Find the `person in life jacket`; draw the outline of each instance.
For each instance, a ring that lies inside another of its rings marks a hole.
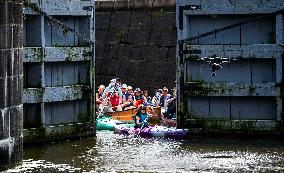
[[[138,128],[143,128],[148,127],[148,114],[146,112],[146,107],[142,106],[140,106],[137,110],[137,112],[133,119],[135,123],[135,126],[133,127]]]
[[[108,98],[113,111],[121,111],[121,105],[120,107],[121,100],[119,96],[117,91],[113,90],[111,90],[111,92],[109,94],[109,98]]]
[[[135,107],[137,107],[142,104],[144,103],[144,97],[141,93],[141,92],[140,88],[136,88],[134,92],[134,102],[133,103]]]

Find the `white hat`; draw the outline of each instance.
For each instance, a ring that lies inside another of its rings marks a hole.
[[[122,88],[125,88],[126,90],[127,86],[126,84],[122,84]]]
[[[132,86],[128,86],[127,88],[128,90],[132,90]]]

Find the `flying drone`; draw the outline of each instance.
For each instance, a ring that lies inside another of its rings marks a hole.
[[[212,73],[212,76],[216,76],[216,71],[220,70],[221,68],[222,70],[223,64],[228,63],[228,65],[231,61],[235,61],[237,59],[226,58],[222,58],[215,56],[211,56],[213,57],[202,57],[197,60],[209,63]]]

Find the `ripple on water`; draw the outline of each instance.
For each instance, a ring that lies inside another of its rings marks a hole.
[[[158,172],[162,171],[171,172],[229,172],[260,171],[270,172],[271,171],[284,171],[284,163],[283,159],[284,153],[284,145],[280,143],[276,143],[276,145],[247,144],[243,144],[239,141],[230,141],[225,143],[222,141],[214,142],[204,139],[200,142],[167,140],[168,139],[140,138],[131,138],[126,136],[114,134],[108,131],[99,131],[96,138],[88,138],[75,141],[68,141],[46,145],[41,147],[25,148],[23,165],[13,170],[7,172],[96,172],[100,171],[105,172],[125,171]]]

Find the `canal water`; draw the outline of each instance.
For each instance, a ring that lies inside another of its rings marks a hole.
[[[248,171],[257,172],[284,172],[284,141],[267,138],[259,138],[255,139],[228,137],[224,138],[194,137],[187,140],[180,141],[160,138],[131,138],[126,136],[115,134],[110,131],[98,131],[96,137],[92,137],[71,141],[57,142],[41,146],[24,147],[24,158],[23,165],[7,172],[244,172]]]

